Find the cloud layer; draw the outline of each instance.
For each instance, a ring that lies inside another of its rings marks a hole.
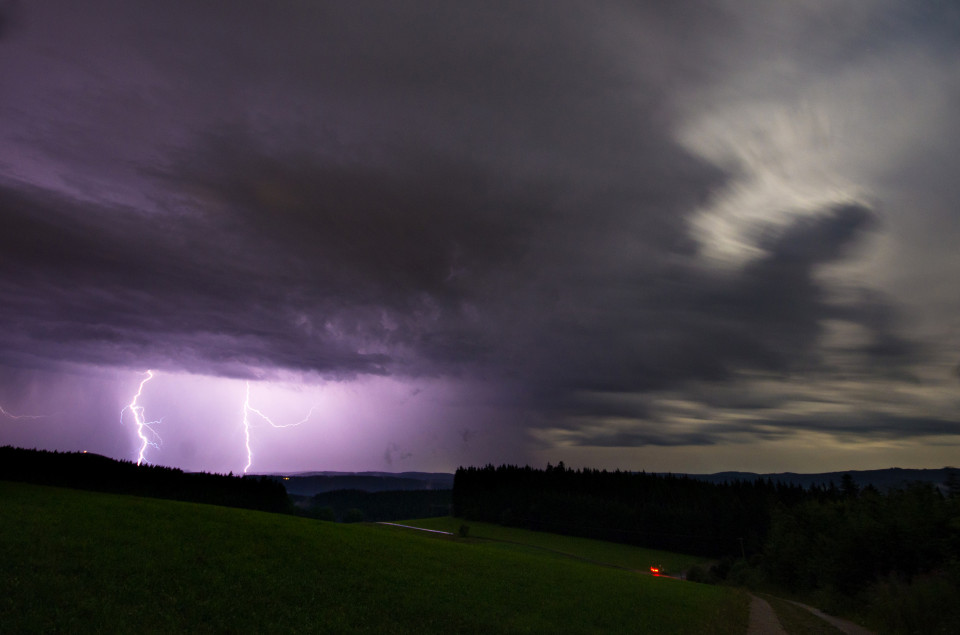
[[[0,4],[0,145],[0,361],[10,372],[84,365],[255,379],[294,373],[314,381],[479,381],[535,448],[718,445],[816,432],[842,439],[954,437],[959,430],[949,368],[960,354],[952,280],[960,267],[954,252],[960,196],[947,164],[955,154],[960,74],[955,69],[957,14],[926,3],[807,4],[802,7],[705,3],[671,7],[640,3],[560,3],[546,11],[514,3],[234,3],[229,12],[207,2],[134,3]],[[883,385],[910,394],[903,404],[866,404],[862,392]],[[414,453],[385,440],[385,460]],[[833,409],[810,409],[828,389]]]

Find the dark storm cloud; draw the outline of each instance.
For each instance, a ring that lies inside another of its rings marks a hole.
[[[858,413],[850,415],[825,415],[817,418],[785,417],[759,422],[742,422],[704,423],[698,426],[656,424],[641,422],[626,424],[609,423],[603,427],[582,427],[564,431],[558,436],[565,441],[594,447],[637,447],[710,446],[732,442],[749,443],[754,441],[787,439],[804,432],[824,433],[840,439],[857,440],[867,437],[876,440],[902,440],[923,437],[953,436],[960,432],[960,423],[948,420],[919,417],[906,417],[875,413],[867,418]]]
[[[798,214],[793,222],[757,229],[759,254],[739,269],[710,269],[700,258],[689,225],[695,212],[739,174],[694,155],[674,138],[683,91],[721,81],[733,58],[726,46],[739,32],[733,16],[714,8],[565,3],[543,9],[519,3],[287,3],[268,7],[260,3],[234,3],[228,16],[211,3],[153,4],[143,17],[120,3],[102,26],[120,37],[103,50],[88,43],[101,84],[66,107],[47,104],[51,121],[28,131],[34,146],[70,163],[63,192],[53,193],[6,174],[0,193],[0,340],[4,363],[41,365],[61,360],[237,375],[283,368],[339,378],[365,375],[480,377],[504,385],[504,394],[542,415],[648,417],[650,405],[641,398],[605,399],[601,395],[673,389],[692,381],[727,382],[746,368],[786,374],[823,370],[827,362],[818,343],[828,318],[857,323],[873,337],[859,352],[899,369],[916,351],[899,332],[894,309],[878,295],[864,294],[836,302],[818,272],[842,261],[866,234],[880,226],[876,214],[863,204],[838,204]],[[718,442],[714,433],[602,433],[581,441],[597,445],[703,445]],[[96,168],[104,179],[136,183],[143,203],[110,202],[85,171]],[[129,49],[131,70],[121,67],[114,53]],[[150,92],[137,69],[151,69]]]
[[[18,0],[3,0],[0,4],[0,39],[7,37],[12,30],[16,27],[19,16],[20,8]]]
[[[326,374],[381,373],[381,355],[360,353],[335,341],[325,341],[321,350],[310,346],[292,332],[282,270],[268,271],[248,265],[225,229],[201,220],[144,215],[121,210],[80,205],[38,193],[24,194],[3,190],[0,195],[3,230],[0,237],[4,300],[0,314],[4,323],[4,356],[9,362],[22,358],[46,358],[105,364],[145,364],[200,369],[207,367],[229,372],[233,364],[310,368]]]
[[[802,220],[762,241],[767,253],[738,271],[719,273],[681,262],[664,266],[652,276],[646,268],[625,271],[623,266],[607,272],[609,284],[598,287],[592,281],[565,287],[583,303],[591,302],[593,310],[590,321],[575,321],[576,312],[549,314],[550,328],[529,336],[537,342],[535,350],[547,351],[533,376],[551,377],[551,387],[620,391],[663,389],[690,380],[726,380],[734,370],[750,368],[787,373],[820,366],[818,342],[823,320],[834,316],[841,310],[832,304],[815,274],[820,266],[836,261],[874,222],[873,214],[861,206],[842,206]],[[865,317],[873,312],[855,302]],[[850,320],[854,311],[845,309]]]
[[[952,436],[960,432],[960,422],[948,420],[920,417],[897,416],[885,414],[874,414],[868,417],[862,417],[857,415],[852,416],[830,416],[814,419],[798,419],[789,423],[790,430],[807,430],[827,433],[841,437],[846,436],[853,439],[869,436],[876,439],[903,439],[926,436]]]
[[[5,310],[8,338],[20,336],[33,355],[74,356],[103,363],[143,361],[225,369],[231,362],[312,370],[328,375],[451,373],[484,370],[527,384],[535,395],[568,412],[644,414],[642,403],[616,404],[577,397],[577,391],[651,390],[693,379],[723,379],[738,367],[789,371],[814,349],[820,320],[832,312],[813,279],[814,267],[837,258],[873,218],[863,208],[845,207],[802,222],[765,242],[769,254],[740,272],[724,277],[661,256],[606,263],[574,239],[595,229],[593,216],[571,216],[560,236],[569,240],[540,248],[538,260],[528,260],[549,207],[532,196],[491,198],[482,173],[439,166],[400,178],[360,169],[310,169],[300,162],[301,174],[262,163],[236,172],[237,179],[201,185],[225,198],[230,216],[151,216],[119,210],[75,209],[73,204],[5,193],[3,245],[9,292]],[[649,278],[646,267],[660,259],[658,275]],[[561,275],[567,268],[580,272],[580,278]],[[462,185],[471,174],[476,191]]]
[[[569,440],[575,440],[577,444],[598,447],[638,447],[651,446],[664,447],[687,446],[711,446],[725,440],[724,435],[701,432],[687,432],[672,430],[659,431],[646,429],[647,430],[617,431],[604,431],[594,434],[578,432],[570,436]]]

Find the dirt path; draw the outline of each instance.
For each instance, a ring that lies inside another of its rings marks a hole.
[[[764,600],[753,595],[751,595],[749,618],[749,624],[747,635],[788,635],[781,625],[772,607]]]
[[[398,527],[425,532],[433,533],[452,536],[454,534],[451,532],[422,528],[390,522],[378,522],[374,524],[393,526]]]
[[[804,608],[812,613],[848,635],[875,635],[873,632],[850,621],[825,614],[820,610],[796,601],[787,600],[797,606]]]

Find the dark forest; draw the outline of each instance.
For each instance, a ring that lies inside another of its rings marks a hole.
[[[948,482],[942,486],[920,482],[882,492],[871,486],[860,488],[848,474],[839,483],[807,488],[765,480],[711,483],[680,476],[614,471],[568,469],[561,463],[543,470],[507,465],[457,469],[452,502],[456,516],[537,530],[587,537],[717,558],[712,568],[687,572],[690,580],[730,583],[816,599],[825,608],[872,611],[907,632],[960,632],[960,611],[955,600],[960,594],[960,481],[957,470],[950,470]]]
[[[4,445],[0,450],[0,479],[97,491],[220,505],[274,512],[290,511],[291,504],[283,485],[267,477],[236,477],[232,475],[184,472],[180,469],[153,465],[138,465],[129,461],[120,461],[92,453],[62,452],[24,449]]]

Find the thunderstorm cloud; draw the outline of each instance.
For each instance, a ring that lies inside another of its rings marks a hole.
[[[72,419],[26,429],[19,420],[0,419],[0,441],[69,449],[120,433],[117,415],[88,392],[123,392],[145,368],[169,375],[342,386],[344,404],[374,383],[387,393],[368,430],[369,468],[451,469],[461,463],[564,459],[570,462],[672,469],[841,469],[874,461],[938,465],[931,449],[960,442],[960,395],[953,370],[960,358],[960,257],[960,186],[955,167],[960,148],[960,13],[947,3],[881,0],[861,3],[658,2],[254,2],[0,2],[0,402],[30,413],[51,405]],[[165,461],[204,468],[202,439],[167,442]],[[191,423],[184,391],[169,389],[171,418],[212,436],[216,414]],[[818,465],[817,444],[830,445],[842,465]],[[329,451],[339,441],[328,429],[313,441]],[[104,453],[124,454],[129,446],[103,443]],[[757,461],[762,447],[778,465]]]

